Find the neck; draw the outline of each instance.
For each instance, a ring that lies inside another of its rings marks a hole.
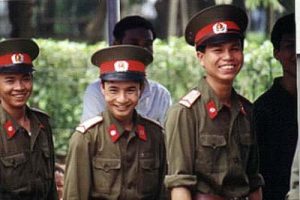
[[[297,94],[297,91],[296,78],[289,76],[283,76],[280,83],[283,88],[288,91],[288,93],[294,96]]]
[[[209,84],[220,101],[223,104],[229,107],[231,106],[231,97],[232,87],[232,83],[221,83],[216,81],[212,81],[209,79],[207,79],[208,84]]]
[[[16,107],[18,108],[8,106],[8,105],[2,103],[2,106],[7,113],[17,121],[24,119],[26,115],[26,108],[25,106],[21,107]]]

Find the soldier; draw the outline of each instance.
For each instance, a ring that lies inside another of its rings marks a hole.
[[[114,37],[114,45],[120,45],[124,44],[141,46],[145,48],[153,53],[153,41],[155,40],[156,36],[154,29],[151,23],[145,19],[139,16],[128,16],[121,20],[115,25],[113,33]],[[136,109],[141,115],[150,118],[163,124],[167,110],[171,104],[171,97],[169,91],[162,85],[152,80],[145,78],[144,90],[137,106]],[[103,95],[100,90],[101,80],[97,80],[89,85],[86,90],[84,95],[83,102],[83,113],[80,121],[84,121],[97,115],[105,109],[105,101]]]
[[[26,104],[31,94],[33,85],[33,77],[32,72],[34,71],[32,62],[38,55],[39,49],[36,43],[29,39],[9,39],[0,42],[0,121],[1,125],[0,148],[0,199],[29,200],[50,200],[57,199],[57,193],[54,178],[54,152],[51,128],[50,128],[48,115],[36,109],[30,108]]]
[[[166,121],[166,125],[168,172],[165,179],[165,184],[171,191],[172,200],[185,200],[189,199],[206,200],[261,200],[261,187],[264,181],[258,172],[258,154],[256,140],[250,129],[251,115],[251,103],[236,92],[232,86],[233,82],[243,65],[243,48],[244,32],[247,26],[248,20],[246,13],[241,9],[232,5],[218,5],[203,10],[196,14],[189,22],[186,29],[185,36],[187,43],[195,46],[198,59],[206,73],[199,85],[192,90],[169,110]]]
[[[144,87],[145,71],[146,66],[152,62],[152,56],[150,52],[143,48],[130,45],[119,45],[100,50],[92,56],[92,63],[100,68],[101,90],[104,95],[106,103],[106,110],[97,116],[84,122],[76,128],[76,132],[72,136],[66,162],[65,184],[63,195],[65,200],[72,199],[88,200],[89,199],[109,199],[111,200],[120,199],[124,200],[141,199],[157,200],[163,197],[162,189],[165,169],[165,148],[163,138],[162,127],[155,122],[145,118],[138,114],[135,109]]]

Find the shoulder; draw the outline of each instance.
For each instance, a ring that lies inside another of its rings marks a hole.
[[[89,129],[97,124],[101,123],[103,121],[103,117],[101,116],[96,116],[83,122],[76,127],[76,131],[81,132],[79,133],[84,133]]]
[[[86,92],[90,92],[97,91],[99,90],[100,92],[100,86],[101,82],[99,78],[98,80],[96,80],[88,85],[86,89]]]
[[[151,80],[148,79],[149,86],[151,89],[151,91],[156,91],[164,94],[170,96],[170,93],[166,87],[159,83],[155,81]]]
[[[163,129],[162,125],[158,122],[150,118],[144,116],[140,116],[143,121],[148,125],[151,125],[156,127],[160,129]]]
[[[197,99],[199,99],[201,95],[200,91],[196,90],[198,89],[193,89],[179,100],[179,104],[184,106],[185,107],[189,108],[195,103]]]
[[[30,107],[30,110],[33,112],[38,114],[39,115],[49,118],[49,115],[45,112],[37,108]]]

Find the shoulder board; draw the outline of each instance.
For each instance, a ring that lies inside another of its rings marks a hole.
[[[201,95],[201,94],[198,90],[194,89],[192,90],[179,101],[179,105],[180,104],[189,108],[193,105],[193,104]]]
[[[141,117],[154,124],[160,127],[161,128],[163,128],[161,124],[157,121],[147,117],[143,116],[141,116]]]
[[[37,112],[47,116],[48,117],[50,116],[45,112],[39,109],[35,108],[30,108],[30,110],[34,111],[32,112]]]
[[[94,125],[98,123],[103,121],[103,117],[101,116],[97,116],[95,117],[94,117],[83,122],[76,127],[76,131],[83,133],[84,133],[90,128]]]

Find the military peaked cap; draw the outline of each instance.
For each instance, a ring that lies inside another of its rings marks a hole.
[[[39,48],[37,44],[32,40],[31,39],[19,38],[12,38],[14,39],[9,39],[1,41],[0,44],[0,73],[30,73],[34,71],[32,61],[38,56],[39,52]]]
[[[94,53],[91,59],[93,64],[99,67],[100,71],[100,78],[103,80],[115,80],[124,81],[129,80],[140,81],[144,80],[146,67],[148,65],[152,62],[153,58],[151,52],[142,47],[131,45],[117,45],[106,48],[102,49]]]
[[[247,27],[248,23],[248,18],[246,12],[240,8],[236,6],[232,5],[218,5],[216,6],[209,7],[199,12],[192,17],[188,23],[185,32],[185,38],[188,44],[197,46],[204,46],[210,43],[218,43],[226,41],[229,39],[237,38],[244,39],[244,33]]]

